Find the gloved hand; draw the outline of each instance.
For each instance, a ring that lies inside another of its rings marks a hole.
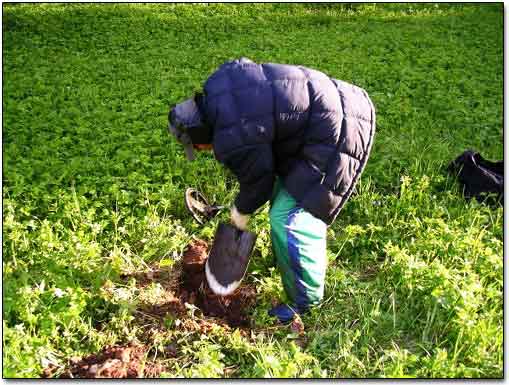
[[[231,212],[230,211],[231,217],[231,223],[236,227],[241,230],[246,230],[247,224],[249,219],[249,215],[240,213],[237,209],[235,205],[232,205]]]

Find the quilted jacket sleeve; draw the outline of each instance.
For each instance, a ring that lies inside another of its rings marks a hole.
[[[251,214],[269,200],[271,196],[275,177],[273,163],[272,148],[270,144],[258,144],[256,145],[241,147],[228,155],[224,160],[224,163],[236,176],[240,185],[240,191],[235,200],[235,205],[240,213],[245,214]]]

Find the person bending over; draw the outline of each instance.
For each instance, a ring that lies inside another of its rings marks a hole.
[[[206,81],[202,92],[170,109],[169,116],[169,130],[184,146],[188,159],[194,159],[194,150],[213,149],[215,158],[233,172],[238,179],[240,190],[231,207],[231,223],[239,229],[245,230],[250,215],[270,200],[270,221],[272,246],[288,301],[271,309],[268,313],[287,323],[294,315],[303,313],[323,299],[327,261],[326,250],[326,229],[333,222],[349,197],[365,166],[372,147],[375,128],[375,109],[366,91],[354,85],[332,78],[321,72],[304,66],[268,63],[258,64],[245,57],[222,64]]]

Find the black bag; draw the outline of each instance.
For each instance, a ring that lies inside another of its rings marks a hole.
[[[465,198],[470,199],[474,197],[479,201],[484,201],[486,198],[486,193],[495,193],[496,202],[503,203],[503,190],[504,168],[503,160],[496,162],[487,161],[478,153],[471,150],[467,150],[453,161],[449,166],[448,171],[458,176],[458,180],[463,187],[463,194]]]

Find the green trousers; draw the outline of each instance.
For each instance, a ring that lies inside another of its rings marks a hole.
[[[284,289],[291,302],[279,309],[271,309],[272,315],[278,316],[283,322],[288,316],[288,306],[293,311],[299,313],[305,312],[310,306],[319,303],[323,297],[325,276],[327,264],[326,247],[326,236],[327,224],[301,208],[278,180],[275,185],[269,216],[270,216],[272,248],[282,279]]]

